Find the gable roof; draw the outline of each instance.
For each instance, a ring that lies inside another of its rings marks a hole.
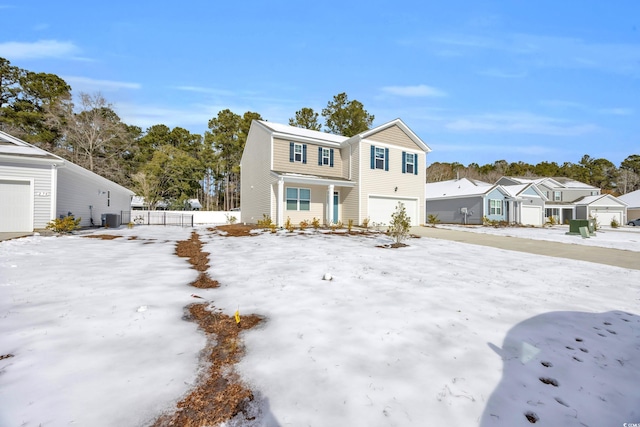
[[[260,120],[255,120],[255,122],[267,129],[274,136],[286,139],[291,139],[322,144],[327,143],[339,144],[347,140],[348,138],[344,136],[292,126]]]
[[[544,185],[551,188],[563,188],[586,189],[599,189],[599,188],[570,178],[562,177],[547,177],[535,178],[513,177],[504,176],[499,180],[507,180],[521,184],[533,183],[537,185]]]
[[[376,127],[360,133],[349,138],[344,136],[282,124],[269,122],[262,120],[253,120],[263,127],[274,136],[284,139],[289,139],[320,144],[337,145],[335,144],[344,145],[349,144],[362,140],[393,126],[397,126],[419,147],[424,151],[428,153],[432,150],[400,119],[396,119]]]
[[[65,160],[62,158],[37,147],[22,140],[12,136],[4,132],[0,131],[0,155],[29,157],[33,158],[35,157],[45,159],[56,162],[61,162]]]
[[[629,207],[638,208],[640,207],[640,190],[637,190],[620,196],[619,195],[618,199],[621,200],[626,203]]]
[[[57,167],[63,167],[82,175],[87,179],[103,182],[107,182],[115,186],[120,187],[131,195],[136,193],[102,176],[73,163],[63,158],[10,135],[4,132],[0,131],[0,157],[9,157],[23,161],[35,162],[41,162],[45,161],[50,164],[57,164]]]
[[[493,185],[481,182],[477,182],[464,178],[430,183],[425,184],[425,199],[430,200],[482,196],[496,189],[497,189],[506,196],[510,195],[502,185]]]
[[[623,201],[609,194],[603,194],[601,195],[589,196],[585,196],[575,201],[574,204],[579,205],[589,205],[604,199],[608,199],[618,205],[623,206],[628,205]]]
[[[366,131],[360,133],[351,138],[351,139],[355,138],[359,140],[365,139],[373,135],[393,126],[397,126],[419,147],[424,151],[428,153],[432,151],[430,147],[415,134],[401,119],[397,118],[397,119],[391,121]]]
[[[533,189],[538,196],[545,201],[548,200],[544,194],[540,191],[536,184],[532,183],[524,183],[526,184],[506,185],[503,186],[504,190],[508,192],[510,196],[515,197],[520,197],[526,191],[530,188]]]

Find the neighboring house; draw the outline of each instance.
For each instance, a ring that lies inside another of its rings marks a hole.
[[[510,210],[512,206],[509,202],[511,194],[499,185],[493,185],[478,181],[463,178],[453,180],[430,183],[425,185],[426,214],[428,219],[431,214],[442,223],[471,224],[482,224],[485,217],[490,220],[501,221],[508,221],[511,215]]]
[[[628,221],[636,219],[640,219],[640,189],[620,196],[617,198],[627,204],[627,218],[624,223],[625,225]]]
[[[288,217],[294,225],[315,218],[326,224],[341,222],[345,224],[350,220],[359,225],[367,218],[371,223],[388,224],[398,203],[402,201],[413,226],[424,224],[424,190],[427,153],[432,150],[399,119],[397,119],[349,138],[296,127],[262,121],[253,121],[248,136],[241,161],[241,222],[255,223],[267,215],[279,226],[283,226]]]
[[[609,194],[603,195],[587,196],[575,201],[576,211],[576,219],[584,219],[593,218],[599,226],[610,226],[614,218],[619,226],[626,224],[627,212],[627,204],[623,201]]]
[[[556,178],[531,178],[509,177],[502,177],[496,183],[505,186],[528,184],[535,184],[539,192],[546,197],[544,214],[545,222],[553,218],[556,223],[562,224],[567,223],[572,219],[587,219],[577,216],[575,202],[587,196],[595,196],[600,195],[600,189],[590,185],[564,177]]]
[[[10,135],[0,131],[0,232],[28,232],[46,228],[48,222],[55,218],[71,213],[77,218],[82,218],[80,226],[101,225],[102,214],[129,214],[133,192],[109,180],[57,156]]]

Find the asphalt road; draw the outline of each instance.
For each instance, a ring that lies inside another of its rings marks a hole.
[[[423,237],[435,238],[470,244],[485,246],[514,251],[590,262],[631,269],[640,270],[640,252],[636,252],[624,250],[555,242],[502,236],[430,227],[411,227],[411,233]]]

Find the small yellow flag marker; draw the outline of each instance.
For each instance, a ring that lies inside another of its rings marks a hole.
[[[239,309],[237,310],[236,311],[234,315],[236,322],[238,325],[240,322],[240,316]]]

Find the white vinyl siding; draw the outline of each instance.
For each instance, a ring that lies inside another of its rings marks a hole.
[[[130,212],[132,194],[126,189],[109,180],[73,164],[68,163],[62,168],[58,169],[58,192],[56,216],[66,215],[70,212],[77,218],[82,218],[80,226],[90,226],[92,218],[95,225],[101,225],[101,214],[116,214],[121,215],[122,212]]]

